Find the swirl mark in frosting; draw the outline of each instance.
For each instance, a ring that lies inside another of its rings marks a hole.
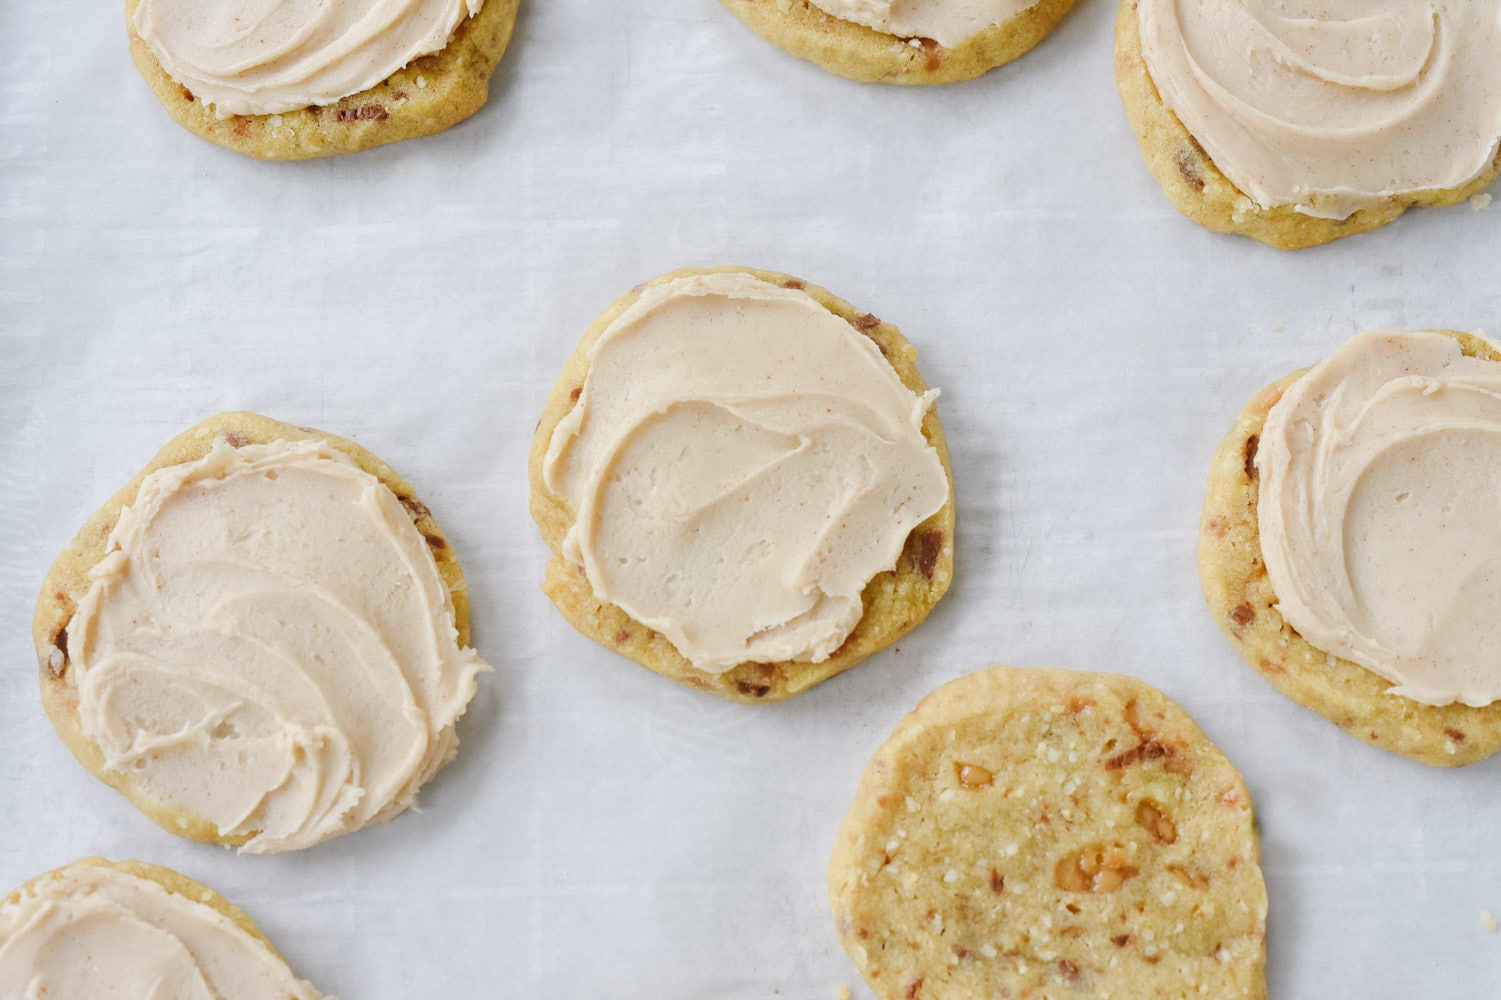
[[[1171,109],[1228,179],[1264,209],[1287,204],[1310,216],[1339,220],[1390,197],[1426,190],[1459,188],[1481,176],[1495,159],[1501,125],[1501,6],[1494,0],[1334,0],[1316,5],[1290,0],[1141,0],[1138,11],[1143,54],[1164,106]]]
[[[544,462],[544,483],[571,505],[577,517],[563,542],[563,557],[582,567],[594,593],[665,636],[698,669],[718,674],[747,661],[827,660],[863,617],[861,591],[874,575],[893,567],[911,530],[940,509],[948,498],[947,476],[920,427],[936,393],[919,396],[906,388],[874,344],[803,291],[774,286],[744,273],[709,273],[651,287],[603,332],[589,352],[590,366],[577,404],[554,431]]]
[[[222,836],[250,836],[245,851],[264,852],[301,848],[389,817],[411,805],[417,790],[454,752],[454,724],[475,691],[476,675],[486,668],[473,650],[458,648],[452,600],[424,540],[392,491],[342,453],[318,441],[232,447],[221,440],[201,460],[161,469],[146,477],[110,535],[107,555],[91,572],[91,586],[71,622],[82,732],[104,752],[105,765],[164,806],[186,810],[213,823]]]
[[[415,59],[442,50],[458,25],[479,12],[484,0],[139,0],[131,23],[168,75],[214,109],[218,116],[271,114],[331,103],[373,87]]]
[[[1283,618],[1317,648],[1359,664],[1397,685],[1390,692],[1433,706],[1461,702],[1478,708],[1501,697],[1501,561],[1501,364],[1463,355],[1459,343],[1439,332],[1382,331],[1358,335],[1288,388],[1267,416],[1255,460],[1260,476],[1258,525],[1267,572]]]

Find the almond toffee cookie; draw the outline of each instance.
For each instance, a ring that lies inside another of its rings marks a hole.
[[[510,40],[520,0],[268,0],[252,5],[239,0],[125,0],[131,52],[138,69],[172,117],[191,132],[234,151],[262,159],[304,159],[356,152],[387,143],[437,133],[474,114],[487,100],[490,78]]]
[[[1501,449],[1501,347],[1478,336],[1450,331],[1382,331],[1358,335],[1313,369],[1291,374],[1263,390],[1247,405],[1214,455],[1198,544],[1200,577],[1211,612],[1240,655],[1284,694],[1369,743],[1436,767],[1471,764],[1501,749],[1501,636],[1494,619],[1501,595],[1501,506],[1495,484]]]
[[[829,891],[840,942],[881,1000],[972,1000],[976,998],[1200,998],[1263,1000],[1266,902],[1250,796],[1237,771],[1184,712],[1157,689],[1132,677],[1061,670],[994,667],[946,683],[920,701],[868,763],[836,841],[829,869]]]
[[[246,915],[213,890],[171,870],[151,864],[89,858],[35,878],[0,901],[0,997],[72,1000],[142,1000],[320,1000],[320,994],[307,982],[298,979],[282,957]]]
[[[1121,0],[1116,27],[1116,69],[1120,92],[1147,165],[1179,211],[1212,230],[1243,234],[1277,247],[1296,250],[1380,227],[1413,206],[1453,205],[1483,190],[1501,171],[1501,26],[1494,3],[1447,0],[1376,5],[1363,0],[1335,0],[1320,6],[1289,5],[1271,0],[1210,0],[1192,5],[1167,0]]]
[[[298,849],[390,818],[413,804],[418,788],[457,752],[456,726],[486,666],[468,645],[468,602],[462,573],[448,541],[409,485],[371,453],[349,441],[246,412],[212,417],[176,437],[86,524],[53,566],[44,585],[34,621],[44,707],[66,745],[91,772],[129,797],[145,813],[173,833],[262,853]]]
[[[1074,4],[1075,0],[721,0],[724,6],[758,34],[790,54],[815,63],[836,74],[859,81],[904,84],[943,84],[971,79],[1021,56],[1044,38]]]
[[[952,570],[954,513],[946,447],[930,391],[915,368],[916,351],[894,327],[799,279],[772,272],[725,267],[670,272],[624,295],[591,325],[563,371],[544,409],[530,453],[531,510],[553,555],[542,587],[569,622],[585,635],[667,677],[736,702],[769,702],[793,696],[896,641],[923,619],[949,586]]]

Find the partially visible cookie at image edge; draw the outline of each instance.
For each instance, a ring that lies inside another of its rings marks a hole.
[[[950,0],[931,0],[917,5],[916,12],[894,13],[890,3],[855,0],[720,0],[726,7],[760,36],[792,55],[812,62],[829,71],[857,81],[902,84],[943,84],[972,79],[1019,57],[1039,43],[1074,5],[1075,0],[993,0],[958,11]]]
[[[1263,435],[1270,412],[1311,370],[1305,369],[1285,376],[1257,393],[1241,412],[1212,458],[1200,525],[1198,563],[1202,589],[1214,619],[1239,655],[1288,698],[1318,713],[1361,741],[1433,766],[1459,766],[1477,762],[1501,749],[1501,700],[1478,707],[1459,702],[1427,704],[1393,692],[1398,682],[1313,644],[1286,620],[1267,567],[1260,524],[1262,481],[1260,467],[1266,460]],[[1424,331],[1428,335],[1451,339],[1464,357],[1489,362],[1501,361],[1501,348],[1480,336],[1454,331]],[[1384,573],[1398,586],[1410,579],[1406,567],[1385,566]],[[1315,512],[1327,504],[1325,497],[1313,496]],[[1410,596],[1421,602],[1430,595],[1415,591]],[[1410,491],[1421,501],[1422,485]],[[1425,397],[1436,403],[1443,392]],[[1383,615],[1374,624],[1387,627]],[[1487,517],[1482,510],[1468,515]]]
[[[995,667],[951,680],[923,698],[870,759],[837,836],[828,869],[828,890],[839,939],[877,997],[886,1000],[1043,996],[1214,997],[1220,1000],[1264,1000],[1266,898],[1250,796],[1238,772],[1183,710],[1150,684],[1122,675]]]
[[[1501,73],[1501,26],[1478,5],[1447,5],[1431,17],[1428,8],[1411,8],[1419,23],[1393,22],[1406,32],[1401,41],[1426,39],[1445,53],[1415,51],[1399,59],[1393,39],[1377,33],[1356,41],[1353,50],[1323,53],[1331,60],[1371,57],[1366,66],[1345,71],[1303,67],[1271,28],[1281,20],[1269,11],[1266,24],[1242,21],[1197,30],[1192,37],[1233,47],[1225,60],[1214,51],[1187,50],[1178,17],[1251,18],[1242,5],[1214,2],[1188,8],[1160,0],[1121,0],[1116,22],[1115,59],[1118,88],[1147,167],[1179,212],[1214,231],[1242,234],[1283,250],[1308,248],[1385,225],[1412,207],[1451,206],[1480,193],[1501,171]],[[1236,98],[1242,85],[1255,120],[1239,121],[1215,100],[1222,90]],[[1403,72],[1405,83],[1364,87],[1351,82],[1352,75]],[[1432,74],[1448,72],[1456,49],[1479,69],[1435,83]],[[1153,63],[1154,55],[1195,59],[1196,72]],[[1370,137],[1356,141],[1349,136],[1352,129],[1370,121]],[[1451,102],[1435,108],[1410,104],[1435,99]],[[1145,32],[1161,42],[1143,50]],[[1194,84],[1202,75],[1214,82],[1213,89]],[[1245,59],[1247,45],[1261,58]]]
[[[192,13],[201,19],[208,10],[196,0],[125,0],[132,60],[164,108],[182,127],[218,145],[249,156],[270,160],[306,159],[357,152],[380,145],[438,133],[473,115],[487,100],[491,76],[510,42],[520,0],[488,0],[473,14],[474,0],[404,0],[405,7],[436,4],[454,7],[457,23],[440,49],[418,44],[415,57],[380,50],[385,41],[364,43],[375,50],[368,64],[378,68],[358,74],[314,51],[308,61],[315,86],[287,86],[272,70],[287,74],[281,61],[265,64],[253,50],[242,53],[242,65],[225,68],[220,88],[204,94],[202,85],[175,78],[163,59],[169,50],[152,29],[169,23],[179,4],[194,4]],[[217,31],[240,45],[248,36],[232,22],[174,30],[169,34],[178,47]],[[357,26],[344,24],[344,34],[329,40],[328,48],[342,50]],[[228,1],[213,4],[213,12],[228,19],[237,11]],[[205,61],[183,52],[181,62],[198,72]],[[266,68],[265,79],[238,77]],[[416,20],[404,12],[397,26]],[[226,107],[210,106],[217,94]]]
[[[136,861],[110,862],[100,858],[88,858],[34,878],[0,901],[0,994],[7,997],[196,996],[203,992],[252,1000],[320,1000],[320,995],[308,982],[298,979],[275,948],[245,913],[211,889],[167,868]]]

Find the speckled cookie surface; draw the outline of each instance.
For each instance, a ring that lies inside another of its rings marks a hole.
[[[1212,615],[1237,652],[1288,698],[1313,710],[1365,742],[1433,766],[1458,766],[1477,762],[1501,749],[1501,701],[1479,709],[1461,704],[1430,706],[1387,693],[1391,682],[1353,662],[1334,657],[1308,643],[1280,615],[1262,557],[1257,508],[1259,485],[1254,459],[1266,416],[1287,389],[1305,373],[1299,370],[1258,392],[1240,414],[1213,457],[1201,522],[1198,559],[1201,584]],[[1445,330],[1461,342],[1466,355],[1501,360],[1479,337]]]
[[[122,511],[134,501],[142,480],[152,471],[201,459],[221,436],[234,447],[280,441],[320,440],[350,457],[364,471],[376,477],[394,493],[428,543],[440,576],[451,592],[460,647],[469,646],[469,604],[462,570],[449,542],[411,486],[382,461],[354,442],[309,428],[297,427],[252,413],[230,412],[212,416],[171,439],[134,478],[104,504],[86,523],[54,563],[42,587],[33,621],[33,637],[38,656],[43,706],[64,744],[93,775],[126,795],[147,816],[171,832],[197,840],[234,845],[244,844],[252,835],[222,837],[211,822],[186,810],[165,807],[138,788],[127,773],[105,769],[102,751],[82,731],[79,716],[77,679],[68,655],[68,628],[79,602],[90,588],[89,572],[106,553],[107,540]]]
[[[1044,0],[1002,24],[983,30],[952,49],[940,45],[931,39],[904,39],[829,15],[806,0],[721,0],[725,7],[760,36],[792,55],[812,62],[835,74],[859,81],[904,84],[943,84],[971,79],[1019,57],[1039,43],[1074,5],[1075,0]]]
[[[839,938],[875,994],[883,1000],[972,1000],[976,998],[1199,998],[1260,1000],[1266,996],[1264,973],[1266,898],[1249,794],[1239,774],[1183,711],[1150,684],[1117,675],[996,667],[956,679],[926,696],[870,760],[836,841],[829,868],[829,892]]]
[[[1116,22],[1115,55],[1117,84],[1129,119],[1138,140],[1143,160],[1174,206],[1188,218],[1214,231],[1241,234],[1280,249],[1303,249],[1377,228],[1401,216],[1409,207],[1437,207],[1456,204],[1484,190],[1501,171],[1501,151],[1487,173],[1462,188],[1415,192],[1393,197],[1340,221],[1307,216],[1286,205],[1263,209],[1230,182],[1174,114],[1162,102],[1143,57],[1136,0],[1121,0]]]
[[[643,289],[695,274],[739,271],[776,285],[802,290],[877,344],[905,386],[919,396],[928,389],[916,367],[917,352],[896,328],[807,282],[776,272],[729,266],[704,269],[680,269],[660,276],[620,297],[592,323],[566,364],[545,405],[531,446],[529,465],[531,513],[553,555],[546,567],[543,589],[568,622],[587,637],[670,679],[733,701],[753,704],[783,700],[839,673],[894,642],[922,621],[948,588],[952,577],[955,515],[952,480],[944,435],[935,410],[929,409],[921,427],[925,440],[936,450],[949,480],[949,498],[941,509],[911,532],[894,570],[877,574],[862,591],[864,614],[846,641],[827,659],[821,662],[742,663],[719,675],[695,669],[665,637],[635,620],[619,607],[597,599],[582,570],[561,557],[562,543],[575,518],[567,502],[549,490],[543,480],[543,462],[554,431],[578,399],[589,367],[588,352],[610,324],[636,301]]]
[[[235,906],[216,891],[171,869],[140,861],[112,862],[100,857],[89,857],[40,875],[13,891],[2,902],[14,905],[31,889],[50,881],[62,881],[81,869],[96,867],[107,867],[140,879],[156,883],[171,893],[209,907],[221,915],[230,919],[241,929],[266,945],[277,958],[285,962],[284,958],[244,911]]]
[[[462,22],[443,50],[415,60],[374,87],[331,104],[268,115],[238,115],[220,119],[183,86],[172,80],[135,30],[132,23],[139,0],[126,0],[126,20],[132,60],[163,106],[180,125],[203,138],[239,153],[266,160],[308,159],[357,152],[387,143],[439,133],[475,113],[487,100],[490,78],[508,46],[520,0],[487,0],[479,14]]]

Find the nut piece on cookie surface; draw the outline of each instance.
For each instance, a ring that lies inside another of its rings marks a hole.
[[[443,131],[475,113],[487,101],[490,78],[510,42],[520,0],[403,0],[378,6],[371,0],[348,0],[339,4],[300,4],[254,32],[234,31],[241,7],[232,0],[126,0],[131,57],[160,102],[178,124],[205,139],[245,155],[268,160],[308,159],[348,153]]]
[[[925,697],[872,757],[836,839],[827,878],[834,919],[842,945],[881,1000],[1044,996],[1215,997],[1221,1000],[1264,1000],[1266,897],[1249,794],[1239,774],[1184,712],[1155,688],[1131,677],[1045,669],[996,667],[950,681]],[[980,767],[993,777],[987,784],[964,781]]]
[[[468,608],[462,572],[443,533],[406,481],[354,442],[247,413],[225,413],[181,433],[88,521],[53,566],[41,591],[34,622],[44,708],[66,745],[94,775],[122,792],[152,819],[176,834],[260,852],[300,849],[394,816],[412,805],[419,788],[457,752],[456,726],[487,667],[468,645]]]
[[[1019,57],[1039,43],[1074,5],[1075,0],[984,0],[962,3],[951,0],[922,0],[914,4],[894,4],[887,0],[721,0],[724,6],[760,36],[794,56],[810,61],[833,73],[862,82],[905,84],[944,84],[972,79]]]
[[[320,994],[307,982],[298,979],[249,917],[213,890],[171,870],[140,862],[110,862],[100,858],[89,858],[35,878],[0,901],[0,996],[11,998],[192,997],[213,995],[251,1000],[320,1000]]]
[[[950,585],[955,517],[945,443],[930,391],[915,367],[916,352],[893,326],[796,277],[739,267],[673,271],[627,293],[593,323],[565,366],[539,420],[529,462],[532,513],[552,554],[543,588],[566,619],[584,635],[680,683],[743,703],[767,703],[795,695],[895,641],[920,622]]]
[[[1210,611],[1235,650],[1279,691],[1365,742],[1433,766],[1463,766],[1501,750],[1501,679],[1486,620],[1470,609],[1493,606],[1494,520],[1490,475],[1501,449],[1500,346],[1474,334],[1451,331],[1378,331],[1354,337],[1316,368],[1288,375],[1255,395],[1240,414],[1211,461],[1199,539],[1199,576]]]

